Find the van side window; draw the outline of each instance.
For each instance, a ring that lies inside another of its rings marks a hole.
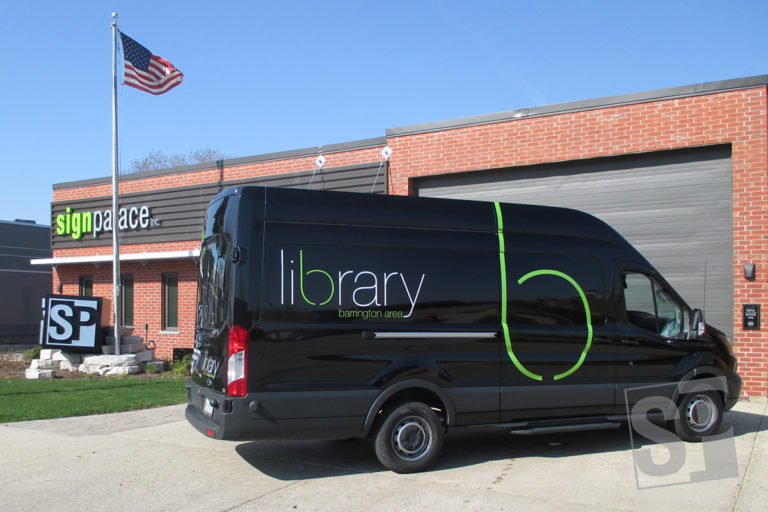
[[[623,275],[624,298],[627,316],[630,323],[643,329],[653,332],[658,332],[657,322],[653,297],[653,290],[650,278],[644,274],[636,273],[627,273]]]
[[[630,323],[643,329],[668,338],[683,337],[683,309],[676,299],[663,289],[659,282],[642,273],[627,272],[623,276],[624,300],[627,317]]]

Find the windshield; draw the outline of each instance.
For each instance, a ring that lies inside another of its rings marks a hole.
[[[683,308],[675,299],[672,295],[667,292],[658,281],[654,280],[654,284],[656,292],[656,301],[657,313],[660,320],[661,331],[660,334],[665,337],[680,338],[684,337],[683,320]]]
[[[220,328],[229,322],[231,287],[229,275],[229,262],[227,257],[231,243],[227,234],[220,233],[206,239],[202,246],[199,268],[198,303],[198,327],[205,329],[215,329]]]

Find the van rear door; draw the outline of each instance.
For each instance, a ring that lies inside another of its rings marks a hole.
[[[226,393],[227,381],[227,358],[229,329],[232,323],[233,283],[233,265],[231,259],[233,248],[233,234],[236,228],[237,195],[230,194],[217,197],[208,207],[198,269],[198,304],[194,351],[191,375],[191,380],[199,385],[217,392]]]
[[[221,392],[226,391],[226,365],[228,332],[231,316],[231,265],[228,255],[231,251],[231,241],[227,234],[219,233],[205,240],[201,250],[198,280],[198,308],[194,355],[192,369],[192,380],[202,386]]]

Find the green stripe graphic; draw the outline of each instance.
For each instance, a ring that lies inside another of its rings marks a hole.
[[[507,286],[505,256],[505,245],[503,231],[503,220],[499,202],[494,202],[497,220],[499,245],[500,277],[501,287],[501,322],[507,353],[510,359],[521,373],[534,380],[543,381],[542,376],[529,371],[516,357],[512,348],[507,320]],[[568,275],[559,271],[547,269],[540,269],[526,274],[517,280],[518,285],[522,284],[530,278],[545,275],[559,277],[567,281],[575,288],[581,299],[585,312],[588,333],[587,340],[578,360],[571,368],[553,377],[554,381],[565,378],[578,370],[585,360],[593,339],[593,328],[591,324],[591,314],[585,293],[576,281]]]
[[[499,202],[494,202],[497,219],[497,225],[499,244],[500,274],[501,288],[501,324],[508,356],[520,372],[532,379],[542,381],[542,376],[531,372],[523,366],[516,357],[512,348],[507,321],[507,286],[505,256],[505,247],[503,231],[503,219]]]

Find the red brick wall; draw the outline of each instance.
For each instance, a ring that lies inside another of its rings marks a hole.
[[[421,176],[646,152],[716,144],[730,144],[732,148],[734,227],[734,332],[740,372],[745,381],[744,395],[768,397],[768,229],[768,118],[766,86],[749,89],[537,117],[424,133],[388,137],[388,144],[393,150],[389,165],[389,192],[404,195],[411,191],[412,179]],[[141,276],[141,299],[137,281],[136,325],[150,324],[150,339],[158,340],[159,356],[170,358],[172,346],[192,346],[194,313],[194,267],[190,260],[149,263],[145,268],[139,263],[122,263],[122,272]],[[127,193],[249,177],[308,170],[314,167],[314,156],[309,156],[120,182],[120,193]],[[180,331],[178,335],[160,334],[160,272],[177,266],[180,270]],[[59,281],[63,283],[65,293],[76,292],[78,272],[102,276],[94,286],[96,295],[111,297],[111,271],[109,263],[96,268],[91,264],[82,266],[60,265],[54,274],[54,291]],[[326,168],[379,161],[380,147],[327,154]],[[111,195],[111,185],[54,189],[54,201]],[[763,331],[744,331],[741,327],[741,306],[745,303],[764,304]],[[123,252],[190,250],[199,246],[197,241],[177,243],[130,245]],[[54,257],[79,256],[89,254],[111,254],[111,247],[54,250]],[[743,265],[746,261],[757,264],[757,280],[748,282],[743,277]]]
[[[129,274],[134,278],[134,334],[143,337],[145,333],[144,325],[148,324],[147,339],[156,341],[156,357],[168,360],[172,358],[172,349],[179,347],[192,347],[194,340],[194,328],[196,305],[196,266],[190,258],[185,260],[165,260],[149,262],[145,265],[140,262],[121,262],[120,269],[122,275]],[[68,295],[79,295],[79,276],[93,276],[93,295],[103,297],[101,325],[113,325],[114,313],[112,295],[112,268],[110,264],[102,264],[97,267],[93,264],[63,265],[55,274],[54,291],[60,281],[62,288],[62,293]],[[179,321],[178,332],[164,331],[162,327],[162,273],[174,272],[178,274],[178,307]]]
[[[390,159],[389,192],[404,195],[411,192],[412,179],[421,176],[499,168],[547,162],[553,162],[727,143],[732,145],[734,227],[734,333],[740,373],[744,379],[744,395],[768,397],[768,194],[768,113],[766,107],[766,86],[750,89],[509,121],[426,133],[390,137],[387,144],[394,150]],[[761,331],[743,331],[741,324],[741,306],[745,303],[761,303],[766,312]],[[757,280],[750,282],[743,278],[743,265],[754,261],[758,270]]]

